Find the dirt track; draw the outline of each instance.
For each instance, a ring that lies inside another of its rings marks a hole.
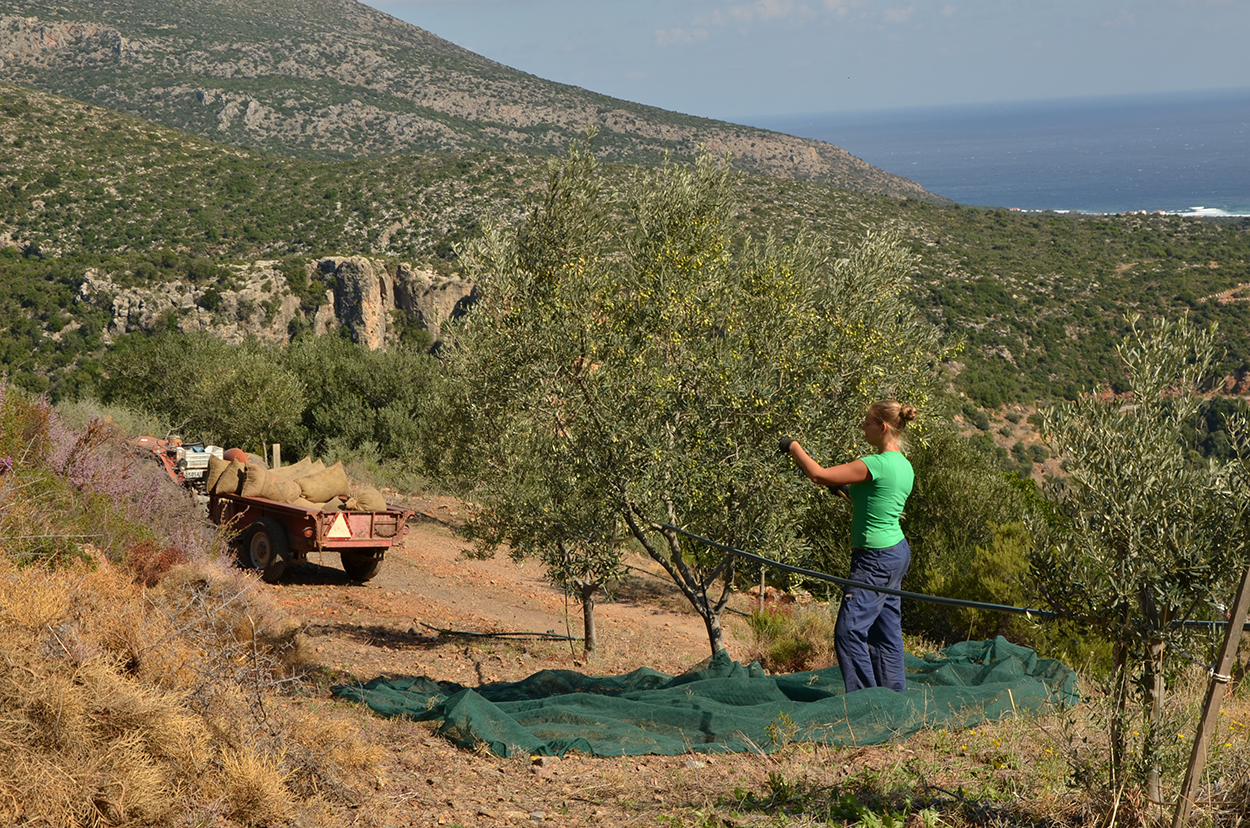
[[[291,567],[280,586],[258,584],[286,611],[303,623],[317,659],[333,681],[419,674],[469,685],[522,678],[543,669],[572,669],[601,675],[623,673],[642,666],[677,674],[705,659],[710,652],[704,626],[671,583],[634,571],[612,601],[597,606],[600,652],[587,664],[580,648],[565,641],[518,641],[439,634],[425,626],[469,632],[581,632],[580,608],[546,582],[538,563],[515,563],[505,555],[487,561],[461,557],[470,545],[454,532],[464,517],[465,504],[449,498],[403,499],[389,492],[388,499],[418,511],[403,542],[390,551],[377,577],[364,585],[350,582],[333,554]],[[706,786],[720,794],[768,772],[754,757],[651,756],[602,759],[575,755],[535,764],[527,757],[500,759],[488,753],[460,750],[436,735],[429,724],[380,719],[362,707],[356,711],[362,729],[388,752],[376,802],[361,803],[355,824],[384,826],[601,825],[653,825],[674,807],[691,807],[707,801]],[[297,699],[295,704],[333,704],[326,685],[314,698]],[[738,649],[730,621],[728,635],[731,653]]]
[[[404,504],[419,511],[403,541],[390,551],[377,577],[363,585],[350,582],[332,553],[289,568],[281,585],[268,588],[279,605],[304,623],[320,663],[364,681],[379,675],[421,675],[468,684],[518,679],[544,668],[584,669],[602,674],[628,671],[643,665],[668,673],[681,672],[710,654],[704,626],[673,587],[662,579],[634,572],[612,601],[599,603],[596,616],[601,650],[587,666],[578,645],[571,650],[568,642],[500,640],[441,635],[432,628],[470,632],[530,632],[581,635],[581,608],[545,581],[541,566],[532,560],[518,565],[504,554],[488,561],[462,557],[471,546],[454,532],[464,517],[465,505],[451,498],[422,498]]]

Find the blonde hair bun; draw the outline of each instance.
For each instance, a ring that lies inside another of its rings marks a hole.
[[[897,432],[902,430],[907,423],[917,418],[919,412],[913,406],[899,403],[892,400],[882,400],[872,404],[869,408],[870,415],[882,423],[890,427]]]

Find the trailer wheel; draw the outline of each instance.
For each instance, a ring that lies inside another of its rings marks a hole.
[[[268,518],[258,518],[245,532],[240,548],[241,563],[246,567],[260,571],[263,580],[267,583],[278,583],[285,570],[288,557],[288,544],[285,530],[278,522]]]
[[[340,556],[344,571],[354,580],[363,582],[372,579],[379,570],[383,560],[375,555],[383,550],[362,550],[350,552],[346,551],[341,552]]]

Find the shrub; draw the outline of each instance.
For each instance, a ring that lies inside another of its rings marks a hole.
[[[221,294],[214,285],[203,292],[197,301],[198,306],[208,311],[215,311],[220,307],[222,300]]]
[[[326,456],[330,454],[375,454],[379,460],[408,459],[436,454],[445,441],[434,431],[435,421],[425,415],[427,406],[438,396],[441,377],[438,361],[424,350],[402,346],[376,351],[339,336],[304,336],[276,354],[278,362],[289,374],[317,379],[306,384],[302,410],[296,421],[277,433],[284,445],[297,446],[302,453]]]
[[[754,612],[744,620],[750,634],[744,659],[757,661],[770,673],[789,673],[828,667],[835,663],[834,634],[837,608],[822,604],[807,605],[787,604],[767,606],[761,611]]]
[[[912,564],[904,588],[929,594],[1013,604],[1026,599],[1027,548],[1020,533],[1009,529],[1034,513],[1041,503],[1032,481],[1020,481],[999,469],[998,446],[993,454],[984,453],[952,428],[937,428],[921,444],[918,440],[907,451],[916,473],[916,482],[902,521],[913,550]],[[1020,643],[1028,643],[1028,626],[1016,623],[1004,623],[931,604],[915,604],[904,609],[905,629],[942,643],[1000,631]],[[993,560],[978,562],[979,555]]]
[[[125,560],[126,566],[134,575],[136,582],[148,587],[155,586],[173,566],[184,564],[189,561],[186,553],[174,546],[160,544],[151,540],[141,540],[131,545],[127,550]]]
[[[104,359],[101,388],[106,402],[127,405],[167,419],[185,433],[209,442],[258,450],[269,443],[271,438],[294,425],[304,409],[305,387],[303,380],[277,362],[274,353],[251,340],[235,347],[206,333],[184,334],[171,331],[154,336],[131,335],[120,340]]]
[[[0,475],[0,552],[11,560],[47,566],[68,565],[98,554],[123,567],[131,558],[131,549],[150,544],[161,550],[172,547],[190,559],[207,559],[222,547],[220,535],[197,510],[187,491],[173,484],[158,463],[135,453],[122,432],[106,420],[92,419],[80,428],[71,428],[46,402],[0,383],[0,460],[8,458],[8,470]],[[152,574],[145,569],[143,579]]]

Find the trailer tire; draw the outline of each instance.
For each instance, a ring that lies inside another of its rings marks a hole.
[[[341,562],[344,570],[352,580],[363,582],[368,581],[377,575],[383,560],[375,555],[374,550],[362,550],[352,552],[344,551],[340,553]]]
[[[289,555],[289,550],[286,532],[280,523],[270,518],[260,518],[253,522],[244,534],[239,551],[241,562],[245,567],[260,571],[262,579],[267,583],[273,584],[279,582],[285,570]]]

